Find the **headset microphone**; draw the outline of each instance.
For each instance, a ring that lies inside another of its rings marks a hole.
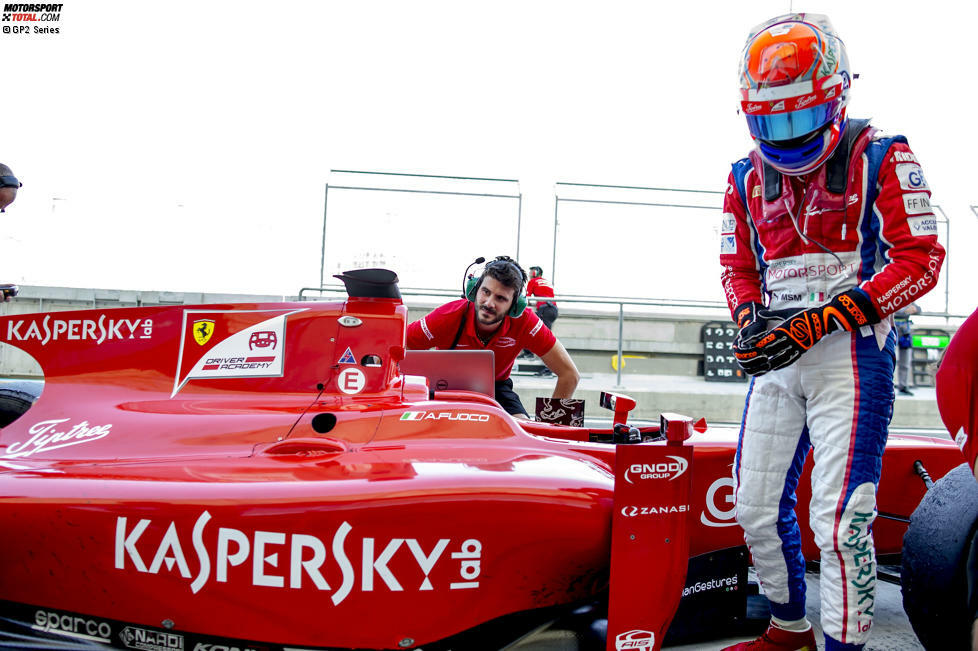
[[[473,266],[485,262],[485,257],[480,256],[470,263],[463,274],[463,278],[462,287],[463,290],[461,298],[468,298],[466,290],[468,273],[469,269]]]

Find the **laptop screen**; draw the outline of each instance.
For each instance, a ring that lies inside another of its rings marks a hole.
[[[434,391],[443,390],[465,390],[478,392],[494,398],[495,392],[495,378],[494,353],[490,350],[406,350],[404,360],[400,362],[401,374],[418,375],[427,377],[429,389]]]

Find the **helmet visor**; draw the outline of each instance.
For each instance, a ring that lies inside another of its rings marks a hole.
[[[748,126],[752,136],[759,139],[769,141],[777,141],[790,140],[808,134],[817,130],[835,119],[842,107],[842,99],[837,99],[833,101],[803,109],[788,112],[765,115],[746,115]]]

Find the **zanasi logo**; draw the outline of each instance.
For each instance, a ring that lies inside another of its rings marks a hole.
[[[684,513],[688,512],[688,505],[652,506],[647,507],[629,506],[622,507],[621,514],[626,517],[634,517],[646,515],[666,515],[674,513]]]
[[[649,631],[635,629],[618,635],[615,642],[615,651],[638,650],[644,650],[651,651],[654,647],[654,633]]]
[[[674,456],[668,456],[667,458],[673,460],[670,462],[661,462],[653,464],[631,464],[626,471],[624,477],[628,483],[634,484],[633,478],[638,479],[655,479],[668,478],[669,482],[682,475],[688,469],[688,463],[685,458]]]

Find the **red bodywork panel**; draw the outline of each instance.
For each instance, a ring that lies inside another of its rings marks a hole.
[[[608,588],[615,503],[616,445],[587,442],[588,430],[515,421],[486,397],[444,391],[431,400],[423,378],[398,374],[408,310],[394,299],[351,299],[344,303],[292,303],[131,308],[0,317],[0,339],[31,354],[45,371],[44,393],[31,409],[0,435],[0,599],[157,627],[167,619],[179,630],[285,644],[358,648],[403,648],[445,638],[510,613],[598,598]],[[712,429],[688,439],[689,485],[671,500],[686,505],[681,557],[693,555],[744,544],[733,517],[731,468],[737,432]],[[908,517],[925,490],[911,468],[921,458],[935,479],[962,461],[951,441],[892,437],[884,461],[879,510]],[[899,552],[904,525],[877,519],[877,551]],[[644,556],[654,573],[676,563],[655,553]],[[799,494],[799,521],[807,527],[807,495]]]

